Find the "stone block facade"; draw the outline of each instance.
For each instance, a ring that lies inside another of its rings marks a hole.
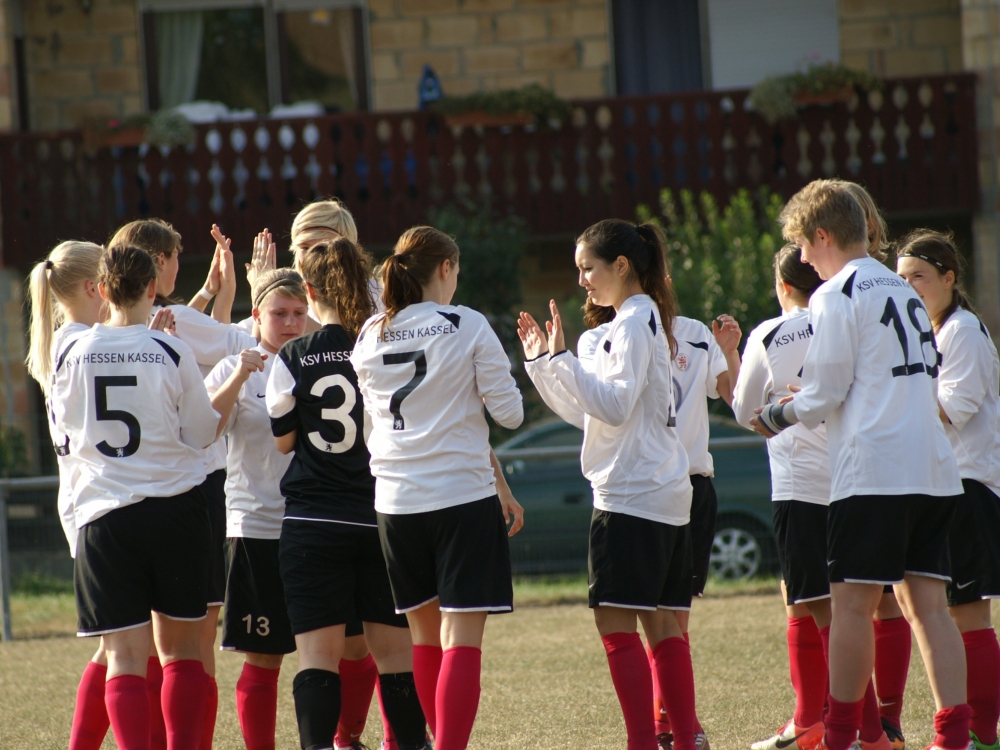
[[[372,80],[375,110],[403,110],[415,108],[418,100],[417,89],[423,65],[429,63],[439,75],[445,94],[460,95],[482,90],[514,88],[537,82],[566,98],[602,97],[611,93],[608,12],[605,0],[373,0],[369,1],[371,34]]]
[[[76,127],[90,119],[122,117],[142,112],[144,107],[137,9],[135,0],[94,0],[88,13],[79,2],[24,2],[25,59],[29,123],[32,130],[51,130]]]
[[[963,71],[963,43],[962,16],[959,0],[840,0],[840,30],[842,61],[845,65],[870,72],[878,76],[898,77]]]

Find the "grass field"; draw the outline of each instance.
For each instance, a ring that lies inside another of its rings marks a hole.
[[[609,675],[604,652],[585,603],[586,581],[581,578],[518,582],[515,587],[516,612],[489,618],[484,646],[482,699],[471,748],[625,748],[624,726]],[[794,698],[788,683],[784,615],[774,580],[738,585],[711,584],[705,599],[695,602],[691,630],[699,715],[715,750],[745,750],[750,742],[767,735],[790,717]],[[79,674],[97,642],[74,637],[75,611],[71,594],[16,594],[13,600],[14,642],[0,645],[0,750],[66,748]],[[933,704],[920,656],[914,651],[903,719],[909,745],[916,750],[930,744]],[[239,750],[243,747],[235,711],[234,687],[243,661],[237,654],[218,654],[220,701],[215,747],[219,750]],[[283,670],[279,699],[278,748],[298,748],[291,691],[295,657],[291,655]],[[381,724],[374,703],[364,741],[376,749],[381,738]],[[115,748],[110,734],[103,748]]]

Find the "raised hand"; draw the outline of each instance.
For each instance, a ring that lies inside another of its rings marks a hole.
[[[549,352],[548,344],[545,335],[533,317],[528,313],[522,311],[517,321],[518,327],[518,334],[523,346],[526,360],[533,360]]]
[[[712,331],[718,345],[725,355],[737,350],[742,337],[742,331],[737,321],[729,315],[723,314],[712,321]]]
[[[175,322],[173,312],[165,307],[161,307],[154,315],[148,326],[149,330],[157,330],[171,335],[175,335]]]
[[[564,333],[560,314],[555,300],[550,300],[549,306],[552,319],[546,322],[546,328],[548,335],[548,349],[551,354],[558,354],[566,349],[564,337]]]
[[[271,233],[266,228],[257,235],[254,241],[252,253],[251,262],[245,265],[247,279],[252,290],[257,278],[263,271],[276,269],[276,245],[273,241]]]
[[[239,373],[235,377],[241,382],[245,382],[253,372],[264,370],[264,361],[269,355],[263,354],[254,349],[244,349],[239,356],[239,365],[235,373]]]
[[[216,253],[219,259],[219,267],[220,287],[212,311],[212,316],[215,320],[227,324],[231,322],[231,311],[236,292],[235,266],[231,249],[231,241],[223,234],[218,226],[213,223],[211,233],[216,242]]]

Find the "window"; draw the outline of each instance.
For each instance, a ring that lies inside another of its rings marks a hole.
[[[617,93],[621,95],[651,94],[701,90],[704,86],[703,79],[701,24],[698,0],[613,0],[612,7]]]
[[[324,1],[292,0],[270,2],[265,6],[246,0],[245,5],[231,0],[194,4],[187,0],[149,0],[143,7],[148,104],[151,111],[200,101],[221,103],[229,112],[265,114],[278,105],[297,105],[333,113],[368,109],[368,86],[364,8],[342,3],[317,8]]]

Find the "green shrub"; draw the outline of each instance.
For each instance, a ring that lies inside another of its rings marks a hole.
[[[12,426],[6,426],[0,423],[0,477],[23,476],[28,473],[29,466],[27,444],[24,432]]]
[[[772,265],[774,253],[784,245],[777,219],[783,204],[780,197],[763,188],[754,198],[748,190],[739,190],[722,209],[707,191],[696,197],[691,191],[680,191],[679,200],[666,188],[660,195],[660,213],[655,215],[647,205],[640,205],[637,211],[639,219],[659,224],[667,236],[667,251],[674,291],[677,297],[681,314],[707,322],[724,312],[732,315],[741,325],[745,336],[760,321],[781,314],[775,295]]]

